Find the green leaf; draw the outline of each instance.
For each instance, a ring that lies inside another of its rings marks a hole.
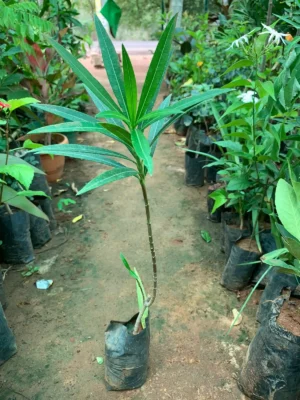
[[[135,162],[127,156],[109,149],[93,146],[82,145],[76,144],[67,144],[63,145],[54,145],[44,146],[37,151],[34,152],[40,154],[45,154],[60,155],[75,158],[88,160],[97,162],[97,157],[101,156],[106,156],[119,158],[133,162]],[[98,162],[100,162],[101,157],[100,157]]]
[[[245,79],[241,79],[239,78],[235,80],[234,80],[227,84],[221,87],[224,88],[228,88],[241,87],[239,86],[246,87],[252,87],[252,82],[249,81]]]
[[[230,72],[240,68],[248,67],[253,66],[253,62],[251,60],[247,59],[242,59],[230,66],[222,75],[224,75]]]
[[[34,151],[35,154],[41,154],[58,155],[91,161],[110,166],[119,168],[125,166],[120,163],[105,156],[112,155],[115,157],[118,153],[108,150],[99,148],[92,146],[88,146],[73,144],[67,144],[65,145],[54,145],[44,146],[41,148]],[[128,159],[125,155],[123,158]]]
[[[228,150],[236,151],[238,152],[242,151],[242,146],[239,142],[227,140],[223,140],[225,141],[218,141],[214,143],[219,146],[227,149]]]
[[[190,153],[195,153],[195,154],[207,156],[207,158],[209,158],[215,160],[217,162],[221,161],[216,157],[208,153],[206,153],[198,151],[191,150],[187,148],[184,148],[181,150],[186,151]]]
[[[115,111],[111,111],[107,110],[109,111],[103,111],[97,114],[96,117],[100,119],[104,119],[108,120],[111,119],[115,119],[123,121],[125,121],[128,125],[130,121],[129,120],[127,117],[119,112]]]
[[[233,89],[212,89],[199,95],[189,97],[181,100],[177,102],[172,106],[175,108],[187,112],[191,111],[194,108],[198,106],[198,105],[215,97],[229,92]],[[178,115],[172,116],[174,117],[169,118],[167,122],[160,129],[151,143],[151,147],[163,132],[178,119]]]
[[[69,123],[64,123],[47,126],[30,131],[28,134],[48,133],[52,133],[79,132],[98,132],[103,134],[113,139],[126,145],[131,145],[130,137],[129,133],[125,130],[117,126],[112,125],[103,123],[102,124],[98,123],[78,122],[67,122]],[[112,135],[112,129],[115,132]],[[119,135],[120,131],[122,134]]]
[[[291,238],[283,237],[283,242],[285,246],[289,251],[296,259],[300,260],[300,242],[295,239]]]
[[[127,52],[124,46],[122,44],[122,56],[124,76],[125,94],[126,98],[126,102],[129,116],[132,126],[135,126],[137,107],[137,86],[136,79],[131,61]]]
[[[34,172],[33,168],[29,165],[19,164],[10,164],[12,165],[8,165],[0,166],[0,174],[3,174],[11,176],[27,189],[28,189],[32,182],[34,176]]]
[[[53,105],[43,104],[34,104],[33,107],[50,113],[61,117],[67,120],[75,122],[90,122],[97,123],[97,120],[93,117],[87,114],[82,113],[65,107]]]
[[[240,102],[236,102],[228,107],[225,112],[222,116],[222,118],[223,118],[228,115],[232,113],[234,113],[239,110],[244,110],[242,109],[248,110],[253,109],[253,104],[251,103],[245,103],[241,104]]]
[[[69,205],[72,204],[72,205],[76,204],[76,201],[70,198],[63,198],[59,199],[59,200],[57,204],[57,208],[61,211],[64,211],[64,207]]]
[[[72,55],[60,44],[48,37],[50,43],[56,50],[60,55],[68,64],[77,76],[94,94],[94,95],[98,97],[100,101],[104,103],[109,109],[119,111],[118,107],[104,87],[100,84],[98,80],[92,76],[90,72]]]
[[[105,362],[104,361],[103,357],[96,357],[96,360],[99,365],[101,365]]]
[[[273,266],[269,266],[269,267],[262,275],[252,289],[246,299],[241,308],[239,312],[234,319],[227,333],[227,334],[230,333],[236,322],[240,317],[240,316],[244,310],[252,296],[257,288],[260,284],[260,283],[271,270]]]
[[[131,136],[132,143],[135,151],[138,156],[144,163],[150,175],[154,174],[153,173],[153,162],[150,151],[150,146],[147,140],[142,131],[138,130],[133,130]]]
[[[213,210],[212,208],[212,212],[213,214],[216,210],[227,202],[227,193],[225,189],[218,189],[209,195],[209,197],[215,200]]]
[[[119,180],[129,177],[134,176],[138,178],[138,174],[137,171],[129,168],[124,167],[122,168],[115,168],[111,170],[105,172],[93,179],[89,182],[79,191],[77,195],[80,195],[85,193],[96,188],[100,187],[113,182]]]
[[[239,126],[247,126],[249,125],[247,121],[244,119],[235,119],[235,120],[229,123],[222,125],[221,128],[225,128]]]
[[[37,103],[40,101],[34,98],[29,97],[27,98],[17,99],[13,99],[6,102],[10,105],[9,111],[11,112],[18,108],[31,104]]]
[[[201,230],[201,236],[205,242],[210,243],[211,241],[211,237],[209,233],[210,232],[204,231],[206,230]]]
[[[261,257],[261,261],[266,262],[266,261],[280,257],[280,256],[285,254],[289,252],[288,251],[286,248],[280,248],[282,249],[277,249],[268,253],[265,254]]]
[[[126,145],[127,148],[132,149],[133,147],[132,148],[131,136],[128,131],[127,131],[123,128],[122,127],[107,123],[102,123],[101,125],[109,132],[114,135],[115,138],[120,142],[121,142]]]
[[[153,156],[157,145],[157,141],[156,141],[151,145],[151,144],[153,140],[156,136],[159,131],[162,127],[165,121],[165,119],[163,118],[153,123],[150,129],[148,137],[148,141],[151,146],[151,149],[150,153],[153,158]],[[171,95],[169,95],[169,96],[165,98],[163,102],[159,105],[158,109],[160,109],[160,110],[168,107],[170,103],[171,99]]]
[[[237,191],[244,190],[250,187],[253,184],[248,180],[247,176],[237,176],[239,177],[235,177],[231,178],[227,186],[227,190],[232,191]]]
[[[101,112],[104,111],[109,111],[109,107],[108,107],[101,101],[100,101],[98,97],[94,95],[94,93],[85,85],[84,84],[85,89],[98,110]],[[122,121],[121,121],[118,119],[110,118],[106,120],[113,125],[119,125],[117,126],[123,127]]]
[[[176,15],[170,21],[161,36],[158,44],[151,61],[145,80],[140,98],[137,114],[137,120],[147,113],[153,106],[157,95],[160,89],[161,84],[165,74],[167,66],[169,62],[170,55],[173,35],[175,27],[176,21]]]
[[[257,209],[253,209],[252,212],[252,219],[253,233],[254,233],[257,246],[260,253],[262,253],[262,249],[260,241],[259,228],[259,213]]]
[[[123,264],[128,271],[131,276],[135,279],[138,279],[138,276],[136,274],[131,268],[127,260],[123,254],[121,253],[120,252],[120,257],[122,261]]]
[[[114,46],[105,29],[96,14],[94,18],[95,22],[96,30],[99,42],[105,68],[111,87],[121,108],[126,114],[128,117],[128,113],[127,106],[125,96],[125,89],[120,65],[117,53]]]
[[[267,82],[261,82],[263,88],[275,101],[276,99],[274,90],[274,86],[273,82],[269,81],[265,81]]]
[[[2,202],[3,203],[17,208],[27,212],[30,214],[48,221],[48,217],[43,213],[41,209],[37,207],[25,197],[19,196],[18,197],[18,192],[9,187],[4,185],[3,187]]]
[[[0,152],[0,166],[4,166],[5,164],[9,165],[20,164],[25,165],[32,168],[34,171],[36,173],[45,175],[45,172],[33,166],[22,159],[18,157],[10,155],[9,156],[6,164],[6,154],[1,154]]]
[[[282,223],[285,229],[297,239],[300,240],[300,205],[297,199],[296,193],[291,185],[284,180],[280,179],[277,185],[275,195],[275,203],[279,219]]]
[[[19,196],[32,197],[37,196],[41,196],[45,197],[50,198],[50,196],[46,195],[47,194],[42,191],[26,190],[25,190],[21,192],[17,192],[18,197]]]
[[[276,17],[286,22],[291,25],[297,29],[300,29],[300,24],[290,19],[291,18],[284,17],[280,15],[274,14]]]
[[[30,139],[26,139],[23,144],[23,148],[28,149],[36,149],[44,146],[44,145],[37,143],[32,142]]]
[[[172,106],[164,109],[158,109],[146,114],[137,121],[138,125],[139,124],[144,121],[148,121],[144,124],[143,125],[143,129],[157,121],[158,121],[168,116],[178,114],[183,114],[183,111],[177,109]]]
[[[222,126],[221,122],[221,118],[220,114],[217,109],[214,103],[212,101],[211,106],[213,115],[217,123],[221,133],[222,137],[223,137],[228,133],[224,126]]]
[[[137,276],[136,285],[137,297],[139,309],[140,312],[143,308],[145,299],[146,299],[146,294],[143,283],[140,277],[136,268],[134,268],[134,271]],[[145,328],[146,326],[146,320],[148,317],[149,313],[149,309],[148,307],[146,308],[141,320],[142,327]]]

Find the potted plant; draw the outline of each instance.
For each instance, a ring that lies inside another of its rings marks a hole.
[[[0,183],[0,239],[2,243],[0,249],[4,261],[8,263],[28,263],[34,259],[34,254],[31,241],[30,228],[30,219],[29,214],[35,217],[48,221],[48,217],[43,213],[41,209],[35,206],[27,197],[40,196],[46,196],[45,192],[29,190],[35,172],[43,175],[43,172],[20,158],[10,155],[9,144],[9,121],[12,112],[18,108],[35,101],[35,99],[27,98],[26,99],[10,100],[8,103],[0,102],[0,111],[3,116],[0,121],[2,127],[4,126],[5,135],[2,139],[5,144],[5,153],[0,153],[0,172],[1,176]],[[12,184],[8,185],[10,179],[12,179]]]
[[[151,296],[146,292],[138,314],[125,323],[112,324],[106,334],[106,381],[112,390],[123,390],[141,386],[145,382],[149,349],[149,316],[145,321],[145,313],[154,303],[157,293],[157,264],[153,238],[149,203],[146,184],[146,177],[153,174],[153,158],[159,137],[180,115],[203,102],[224,93],[224,89],[217,89],[181,100],[169,106],[166,100],[157,110],[152,110],[167,68],[176,18],[172,18],[161,37],[147,73],[139,101],[138,102],[136,80],[130,59],[125,48],[122,48],[123,72],[122,72],[114,46],[97,16],[95,23],[105,66],[112,89],[116,97],[118,105],[100,83],[67,51],[58,43],[50,39],[51,43],[63,59],[69,63],[73,70],[86,86],[100,113],[93,117],[64,108],[40,104],[38,107],[67,119],[71,122],[48,126],[30,132],[31,137],[42,132],[48,133],[77,131],[88,132],[99,132],[117,141],[123,145],[128,155],[99,147],[79,145],[59,145],[47,146],[34,150],[40,154],[61,155],[93,161],[107,165],[113,168],[90,180],[77,194],[80,195],[109,183],[129,177],[137,178],[144,201],[153,273],[153,284]],[[116,333],[112,355],[109,337],[112,332]],[[123,263],[128,270],[133,271],[126,259],[122,257]],[[146,128],[151,126],[148,136],[144,135]],[[124,166],[123,161],[130,163],[130,167]]]
[[[297,317],[298,309],[293,305],[289,305],[291,290],[285,294],[282,293],[283,285],[279,292],[271,293],[272,297],[264,298],[266,305],[263,309],[263,316],[260,320],[261,324],[256,335],[249,346],[248,353],[241,372],[238,383],[241,390],[252,399],[256,398],[293,400],[297,398],[300,390],[300,380],[297,372],[300,354],[300,340],[297,328]],[[282,224],[276,224],[281,237],[283,247],[262,256],[263,260],[269,267],[266,274],[274,267],[294,280],[294,288],[298,283],[298,278],[300,274],[300,237],[299,228],[295,221],[300,220],[300,200],[299,183],[292,177],[292,185],[280,178],[276,188],[275,203],[278,216]],[[247,304],[249,297],[243,307]]]

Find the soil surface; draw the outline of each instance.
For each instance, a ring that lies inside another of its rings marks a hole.
[[[279,316],[277,320],[278,324],[294,335],[296,336],[300,336],[300,299],[296,298],[292,298],[288,301],[285,301],[282,308]]]
[[[141,389],[125,392],[107,392],[104,383],[104,365],[97,364],[96,357],[104,357],[104,332],[110,319],[128,321],[137,311],[135,283],[121,263],[119,255],[121,251],[133,266],[137,268],[148,291],[151,291],[152,270],[141,190],[135,178],[128,178],[76,198],[71,186],[79,188],[106,168],[95,163],[68,159],[63,179],[52,188],[56,213],[60,227],[51,242],[38,251],[34,265],[40,267],[41,274],[23,278],[18,267],[8,270],[5,281],[9,304],[6,315],[17,339],[18,353],[0,368],[0,400],[86,400],[169,400],[240,400],[245,398],[237,388],[235,379],[245,355],[249,341],[255,333],[255,316],[257,299],[252,301],[243,315],[243,322],[234,328],[230,336],[225,336],[233,318],[232,310],[242,305],[236,294],[221,287],[219,283],[225,258],[220,251],[220,225],[208,222],[206,204],[207,187],[197,188],[184,186],[184,153],[175,144],[179,137],[172,134],[162,136],[154,160],[154,176],[147,179],[159,272],[159,290],[156,302],[151,310],[151,356],[148,381]],[[88,134],[77,137],[78,143],[93,144],[120,151],[122,146],[98,134]],[[54,279],[54,285],[49,290],[38,290],[34,284],[37,279]],[[59,211],[57,205],[61,199],[72,198],[77,202],[64,207],[64,211]],[[201,237],[200,230],[208,230],[213,240],[207,244]],[[80,215],[84,216],[78,222],[72,223],[73,218]]]

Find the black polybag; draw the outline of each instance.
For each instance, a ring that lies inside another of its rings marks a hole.
[[[46,243],[50,241],[52,237],[49,225],[49,222],[44,219],[31,215],[30,216],[30,232],[33,248],[38,248],[36,249],[43,247]]]
[[[8,326],[6,318],[2,307],[0,303],[0,365],[1,365],[9,359],[17,352],[17,348],[14,336],[11,330]]]
[[[282,295],[283,290],[286,289],[292,291],[298,286],[298,281],[295,275],[277,272],[279,271],[273,267],[269,273],[269,280],[262,294],[256,316],[257,321],[262,324],[269,320],[273,301]]]
[[[130,321],[126,322],[111,321],[105,333],[105,374],[106,386],[108,390],[116,391],[133,389],[141,387],[145,382],[147,378],[149,356],[150,338],[149,316],[146,320],[146,327],[135,336],[131,332],[137,317],[136,314]]]
[[[299,371],[300,361],[300,337],[294,335],[279,325],[277,321],[284,299],[281,296],[272,302],[268,321],[260,326],[248,349],[247,356],[238,381],[238,385],[242,392],[247,395],[250,399],[257,400],[300,400],[300,375]]]
[[[3,205],[0,210],[0,239],[2,243],[0,247],[0,251],[1,257],[5,263],[18,264],[28,263],[34,260],[34,253],[30,235],[30,225],[29,214],[21,210],[14,210],[12,214],[9,214],[5,209]]]
[[[256,266],[257,265],[252,262],[256,262],[260,256],[258,252],[250,251],[244,249],[239,247],[239,242],[232,246],[230,255],[228,260],[223,271],[221,281],[221,285],[225,287],[230,290],[242,290],[250,282],[251,278]]]

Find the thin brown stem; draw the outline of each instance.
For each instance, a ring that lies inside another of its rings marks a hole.
[[[146,214],[147,224],[148,230],[148,234],[150,249],[152,259],[153,273],[153,292],[151,300],[149,304],[149,308],[154,302],[156,297],[157,291],[157,265],[156,256],[153,238],[152,228],[151,223],[151,219],[149,203],[145,183],[142,179],[140,182],[143,194],[144,201]]]

